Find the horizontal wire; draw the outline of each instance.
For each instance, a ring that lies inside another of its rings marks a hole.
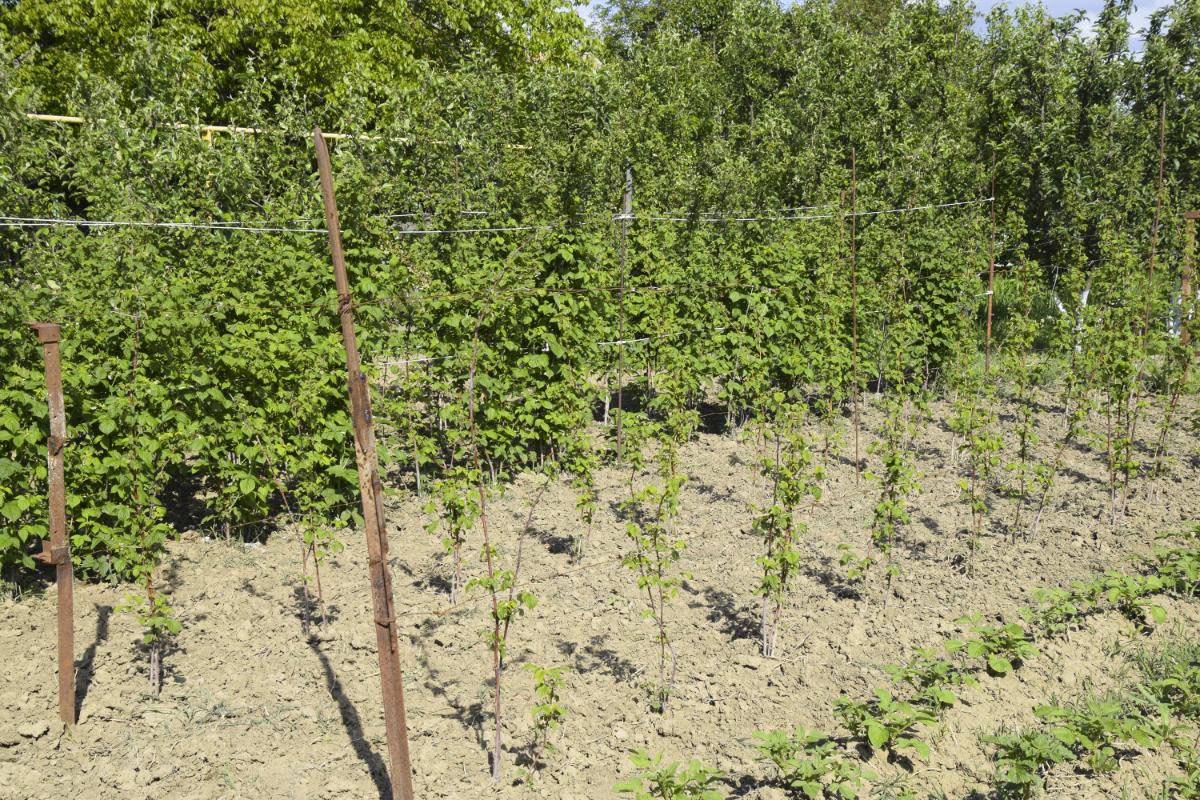
[[[738,222],[812,220],[837,219],[940,209],[994,202],[994,196],[983,199],[956,201],[942,203],[874,210],[813,215],[750,216],[728,217],[701,214],[693,216],[645,216],[629,215],[622,218],[636,221],[640,220],[682,222]]]
[[[627,339],[596,342],[596,346],[622,346],[628,344],[672,338],[693,333],[703,333],[722,332],[726,330],[726,327],[718,328],[706,328],[694,329],[656,336],[650,336]]]
[[[227,223],[203,223],[172,221],[164,222],[101,220],[93,220],[78,218],[24,217],[0,215],[0,227],[44,227],[65,226],[88,227],[125,227],[237,231],[267,233],[285,233],[326,234],[328,230],[321,228],[293,228],[254,223],[233,222]]]
[[[663,335],[617,340],[594,342],[593,346],[617,346],[679,337],[691,334],[719,332],[726,331],[726,327],[718,328],[696,328]],[[375,366],[383,367],[398,366],[403,366],[462,358],[467,358],[470,354],[465,353],[436,357],[421,357],[403,360],[387,360],[370,362]],[[549,352],[549,345],[547,344],[540,348],[503,354],[510,356],[522,356]],[[490,347],[491,343],[485,343]]]
[[[327,234],[327,230],[322,228],[296,228],[244,222],[206,223],[175,221],[158,222],[144,221],[94,220],[78,218],[28,217],[0,215],[0,227],[32,228],[58,226],[98,227],[127,227],[195,230],[220,230],[265,233]],[[981,200],[959,201],[928,205],[838,214],[728,217],[705,213],[694,216],[679,217],[654,215],[616,215],[612,219],[616,221],[632,221],[703,222],[708,223],[770,221],[798,221],[842,218],[850,216],[867,216],[937,209],[991,202],[994,197]],[[448,229],[400,229],[393,231],[397,235],[472,234],[476,233],[550,230],[568,223],[561,222],[549,224],[494,226]],[[459,212],[472,215],[485,215],[487,212]],[[816,206],[812,207],[795,207],[799,210],[833,206]],[[389,217],[399,217],[407,215],[389,215]]]
[[[551,224],[547,225],[523,225],[450,229],[395,229],[393,234],[400,235],[460,234],[465,234],[491,232],[522,231],[535,230],[550,230],[561,226],[561,224]]]
[[[765,221],[801,221],[839,219],[940,209],[993,202],[993,197],[983,199],[957,201],[919,206],[841,213],[762,216],[722,216],[708,211],[686,216],[674,216],[652,213],[646,215],[630,214],[619,214],[611,217],[611,221],[650,222],[675,222],[730,223]],[[479,233],[532,230],[549,230],[560,227],[589,224],[570,220],[561,220],[553,223],[488,227],[454,228],[399,229],[394,232],[398,235],[468,234]],[[795,207],[795,211],[831,207],[831,203],[826,206]]]

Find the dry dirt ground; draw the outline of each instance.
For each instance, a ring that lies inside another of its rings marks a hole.
[[[505,779],[494,785],[489,774],[491,659],[478,633],[487,625],[488,605],[477,601],[445,614],[447,564],[418,499],[396,498],[389,519],[417,797],[610,798],[614,782],[631,774],[627,753],[638,746],[676,758],[696,757],[728,774],[727,795],[748,798],[784,797],[754,753],[753,731],[799,725],[843,736],[830,710],[840,693],[863,698],[888,680],[881,667],[958,631],[954,619],[973,611],[1013,621],[1035,587],[1061,585],[1129,564],[1152,545],[1154,533],[1200,517],[1196,439],[1178,436],[1173,472],[1156,486],[1136,482],[1128,515],[1110,530],[1101,453],[1072,447],[1037,538],[1011,543],[1002,523],[1012,518],[1010,501],[998,500],[972,578],[962,568],[969,516],[961,500],[944,405],[919,438],[924,489],[899,544],[899,596],[883,607],[876,591],[847,592],[837,561],[840,542],[865,547],[876,488],[856,479],[844,452],[833,459],[824,499],[805,515],[804,566],[782,629],[778,659],[762,658],[756,638],[757,541],[750,535],[751,506],[765,500],[753,442],[734,434],[701,434],[682,454],[689,474],[677,530],[688,542],[681,567],[689,574],[667,616],[679,663],[676,691],[664,716],[650,712],[644,685],[656,672],[656,638],[631,572],[616,562],[627,546],[615,505],[624,497],[625,473],[607,468],[599,476],[600,508],[582,565],[571,561],[568,543],[580,530],[571,489],[555,483],[534,510],[520,573],[541,602],[513,627],[505,683]],[[0,798],[370,798],[386,789],[384,730],[362,534],[346,532],[346,550],[323,567],[324,595],[333,621],[316,641],[300,634],[297,534],[282,529],[260,544],[215,542],[189,531],[172,548],[162,576],[185,626],[167,660],[162,696],[149,695],[136,622],[116,609],[129,587],[78,584],[76,598],[80,723],[70,731],[56,723],[52,587],[0,605]],[[872,754],[867,765],[881,776],[865,796],[887,798],[906,785],[920,797],[986,797],[994,769],[980,736],[1033,722],[1034,705],[1117,685],[1129,671],[1127,654],[1164,637],[1186,635],[1200,620],[1200,605],[1166,600],[1170,619],[1149,636],[1139,636],[1117,615],[1100,615],[1005,678],[985,677],[925,735],[933,756],[908,768]],[[1048,796],[1056,798],[1153,797],[1174,763],[1166,748],[1127,759],[1115,773],[1101,778],[1060,769],[1049,778]],[[523,663],[571,666],[563,699],[570,712],[540,770],[529,770],[531,681]],[[492,531],[510,563],[540,479],[524,475],[491,503]],[[1048,409],[1042,417],[1045,456],[1060,433],[1062,420]],[[864,453],[880,418],[870,407],[865,416]]]

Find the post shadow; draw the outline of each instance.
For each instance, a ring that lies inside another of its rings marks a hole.
[[[309,646],[319,659],[324,673],[327,689],[338,705],[343,727],[350,739],[356,755],[368,768],[381,800],[392,800],[393,794],[389,774],[383,758],[371,747],[364,734],[359,716],[353,704],[345,694],[325,653],[320,650],[318,642],[308,641]]]
[[[106,640],[108,636],[109,620],[113,611],[112,606],[101,605],[96,607],[98,614],[94,639],[76,665],[75,678],[75,718],[78,720],[94,675],[94,660],[99,643]]]

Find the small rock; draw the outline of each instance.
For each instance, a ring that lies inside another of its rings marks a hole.
[[[624,729],[620,727],[613,728],[613,736],[619,741],[625,741],[628,737],[628,733]]]
[[[19,728],[17,733],[26,738],[37,739],[49,732],[49,724],[44,721],[34,721],[26,724]]]

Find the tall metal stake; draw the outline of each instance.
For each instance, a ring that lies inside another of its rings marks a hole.
[[[854,459],[856,484],[861,477],[858,361],[858,316],[856,237],[857,208],[856,201],[856,148],[852,148],[851,205],[851,278],[852,300],[852,342],[851,365],[853,433],[854,437]]]
[[[63,722],[73,725],[76,721],[73,612],[73,573],[69,544],[66,534],[65,485],[63,452],[66,436],[59,343],[61,339],[60,325],[51,323],[33,323],[33,327],[43,348],[48,400],[49,432],[47,459],[50,533],[50,541],[43,541],[41,553],[36,556],[39,561],[56,566],[58,655],[59,715]]]
[[[993,148],[992,159],[990,216],[990,224],[991,230],[990,237],[986,321],[984,373],[985,377],[989,374],[992,339],[993,306],[994,300],[995,254],[995,157],[995,153]]]
[[[381,484],[366,376],[361,372],[354,328],[350,287],[345,264],[329,154],[323,133],[315,127],[314,141],[338,298],[338,305],[346,362],[360,491],[365,525],[374,617],[391,773],[392,792],[394,800],[413,800],[413,788],[391,578],[387,560],[387,542]]]
[[[620,271],[619,280],[619,317],[618,328],[617,407],[616,439],[618,460],[623,461],[624,454],[623,439],[623,399],[625,316],[625,294],[627,254],[627,242],[629,221],[632,217],[633,181],[631,166],[627,163],[625,171],[625,184],[622,208],[619,242]]]

